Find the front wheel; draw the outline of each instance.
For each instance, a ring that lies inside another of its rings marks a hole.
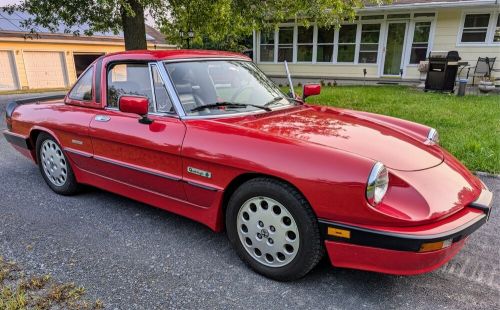
[[[267,178],[258,178],[246,182],[236,190],[229,201],[226,216],[226,224],[228,237],[239,255],[249,266],[259,273],[276,280],[285,281],[294,280],[302,277],[310,271],[320,260],[323,254],[323,249],[319,231],[317,219],[308,203],[296,189],[286,183]]]

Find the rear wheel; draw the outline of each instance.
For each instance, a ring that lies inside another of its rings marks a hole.
[[[61,148],[54,138],[45,133],[42,133],[38,136],[36,144],[38,164],[41,173],[44,179],[51,189],[55,192],[62,195],[71,195],[76,194],[79,188],[70,165],[66,157]]]
[[[278,280],[285,281],[298,279],[308,273],[321,259],[323,251],[317,220],[308,203],[298,191],[286,183],[267,178],[257,178],[247,182],[237,189],[230,199],[226,214],[226,224],[228,237],[239,255],[248,265],[256,271],[268,277]]]

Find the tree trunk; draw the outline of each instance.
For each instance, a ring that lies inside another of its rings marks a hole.
[[[135,16],[131,16],[126,10],[122,8],[121,16],[124,36],[125,46],[125,50],[136,50],[147,49],[146,35],[145,26],[144,9],[138,0],[126,0],[129,4],[132,10],[135,14]]]

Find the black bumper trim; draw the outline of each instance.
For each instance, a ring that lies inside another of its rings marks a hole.
[[[8,131],[4,131],[3,133],[6,140],[13,145],[15,145],[25,149],[32,150],[32,148],[30,140],[21,136],[12,133]]]
[[[453,239],[453,242],[457,242],[467,237],[481,226],[487,221],[487,214],[479,216],[465,224],[453,230],[444,233],[431,235],[418,235],[395,233],[374,230],[322,220],[319,221],[320,230],[323,237],[326,240],[341,242],[359,245],[386,249],[393,250],[418,252],[423,243],[437,242],[446,240]],[[342,229],[350,231],[350,238],[332,236],[327,233],[328,227]]]

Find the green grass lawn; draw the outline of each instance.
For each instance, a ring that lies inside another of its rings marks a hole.
[[[458,97],[454,95],[438,93],[428,93],[412,88],[401,86],[340,86],[338,87],[323,87],[321,95],[308,98],[307,102],[365,111],[388,115],[424,124],[436,128],[440,135],[441,145],[459,159],[470,169],[474,171],[482,171],[500,174],[500,96],[498,95]]]

